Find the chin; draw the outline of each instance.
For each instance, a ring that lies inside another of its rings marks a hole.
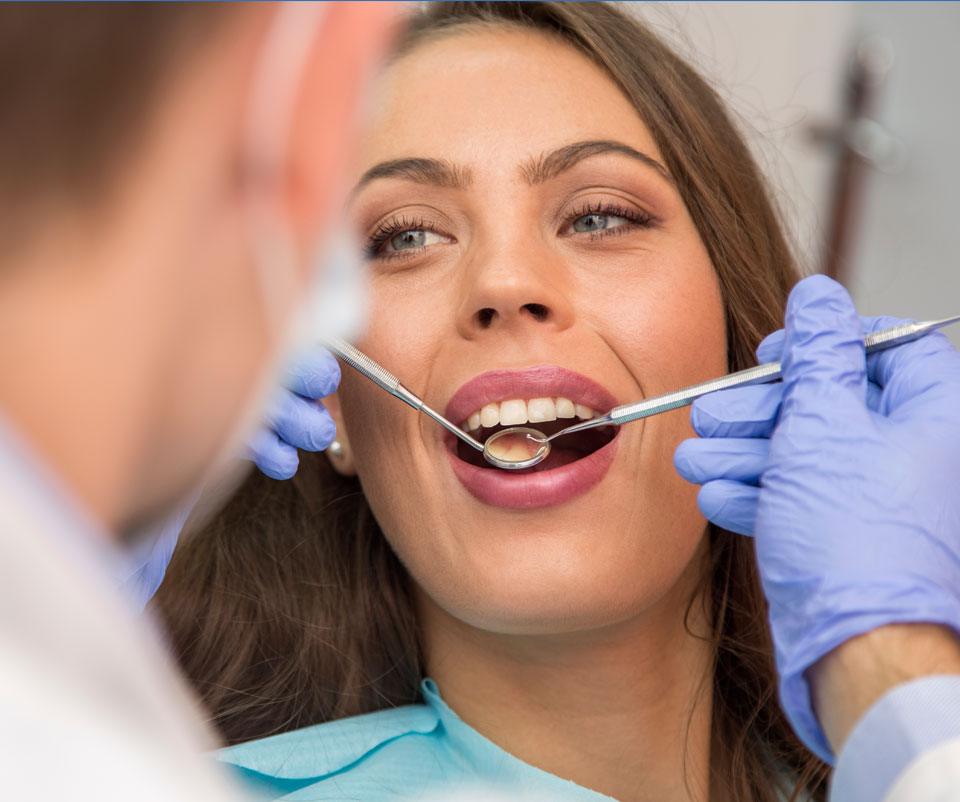
[[[602,566],[555,553],[532,560],[518,558],[497,566],[485,565],[483,569],[466,575],[459,573],[452,582],[431,589],[430,595],[435,603],[455,618],[468,625],[487,632],[512,635],[551,635],[603,628],[622,622],[639,614],[668,589],[646,580],[641,569],[624,574],[625,560],[602,570]]]

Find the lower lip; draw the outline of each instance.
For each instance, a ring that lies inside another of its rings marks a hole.
[[[611,466],[618,446],[619,433],[606,445],[584,458],[551,470],[522,474],[513,473],[507,470],[479,468],[458,458],[454,450],[446,449],[454,473],[470,494],[485,504],[502,508],[523,510],[543,508],[561,504],[587,492],[601,481]]]

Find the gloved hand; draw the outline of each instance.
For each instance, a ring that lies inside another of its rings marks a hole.
[[[724,529],[746,535],[753,534],[760,491],[758,482],[767,463],[771,435],[779,414],[786,386],[783,382],[731,389],[706,395],[694,402],[691,411],[692,425],[700,438],[683,441],[675,452],[674,463],[679,473],[690,482],[702,485],[698,498],[698,506],[705,517]],[[781,329],[766,337],[757,348],[758,363],[777,361],[782,357],[785,331]],[[892,327],[904,322],[893,318],[861,317],[861,324],[865,333]],[[879,410],[882,393],[881,388],[868,377],[866,404],[873,411]]]
[[[288,479],[295,474],[299,463],[298,448],[314,451],[326,449],[335,437],[335,424],[319,399],[331,394],[338,386],[340,379],[339,362],[325,349],[317,348],[298,355],[287,368],[284,383],[268,410],[265,426],[255,433],[245,448],[243,456],[253,461],[264,474],[275,479]],[[174,550],[181,529],[196,502],[195,498],[154,533],[144,537],[139,552],[130,556],[131,574],[120,584],[138,609],[142,610],[160,585]]]
[[[340,379],[339,363],[329,352],[319,347],[298,355],[288,367],[284,381],[285,387],[279,391],[268,409],[264,427],[254,434],[248,442],[244,456],[253,461],[264,474],[275,479],[289,479],[295,474],[299,463],[297,448],[313,451],[323,450],[331,444],[335,435],[335,423],[318,399],[331,394],[338,386]]]
[[[702,483],[700,507],[711,520],[755,535],[758,566],[767,599],[781,685],[781,702],[799,735],[821,758],[832,760],[832,754],[813,712],[804,672],[824,655],[850,638],[889,623],[930,622],[960,629],[960,356],[943,334],[933,333],[914,342],[864,357],[862,325],[846,292],[837,283],[817,275],[800,282],[789,297],[785,334],[766,342],[763,359],[777,358],[771,351],[782,343],[783,387],[757,387],[705,396],[691,411],[694,427],[705,440],[684,442],[674,456],[679,472],[692,481]],[[895,325],[900,321],[888,318],[868,321],[873,331]],[[868,379],[880,390],[868,404]]]

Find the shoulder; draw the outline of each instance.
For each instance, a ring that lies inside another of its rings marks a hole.
[[[394,708],[305,728],[223,749],[216,755],[219,760],[234,767],[269,799],[282,799],[289,794],[309,787],[311,800],[358,798],[368,801],[417,795],[435,782],[448,782],[448,760],[443,728],[438,714],[428,706],[420,704]]]

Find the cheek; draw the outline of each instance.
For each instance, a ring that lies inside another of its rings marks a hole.
[[[358,477],[374,516],[404,562],[411,545],[436,526],[441,517],[441,500],[428,490],[437,486],[435,474],[439,466],[421,446],[425,437],[435,436],[435,424],[358,373],[345,368],[339,391],[344,428],[349,441]],[[431,328],[442,325],[424,309],[443,309],[405,292],[385,292],[381,290],[372,294],[371,324],[358,347],[419,395],[428,384],[429,374],[436,362],[436,339]]]
[[[581,297],[593,300],[588,314],[602,322],[597,327],[638,380],[645,397],[679,389],[689,384],[722,375],[727,370],[727,349],[724,306],[718,279],[706,252],[698,241],[682,251],[662,254],[651,252],[638,257],[639,268],[619,274],[602,293],[596,290]]]
[[[727,371],[727,351],[724,307],[719,282],[708,256],[698,238],[693,237],[687,248],[662,254],[651,252],[640,257],[640,269],[630,274],[630,280],[618,282],[617,304],[594,305],[592,314],[602,316],[604,337],[635,377],[645,398],[720,376]],[[616,494],[630,499],[629,528],[638,535],[638,545],[650,585],[670,585],[689,563],[702,539],[706,524],[696,505],[698,487],[683,480],[673,467],[673,453],[682,440],[695,436],[690,423],[689,407],[685,407],[624,426],[622,455],[631,467],[619,476]],[[592,298],[603,297],[594,291]]]
[[[450,278],[441,271],[404,271],[401,267],[397,272],[376,276],[372,280],[370,293],[369,326],[359,347],[396,376],[415,393],[422,394],[429,383],[431,373],[438,363],[438,351],[454,329],[452,310],[456,308],[454,293],[456,288]]]
[[[415,416],[414,411],[357,374],[344,375],[338,393],[342,406],[343,425],[348,438],[357,475],[370,508],[384,533],[391,533],[422,530],[429,522],[430,514],[422,492],[410,483],[417,470],[411,463],[410,443],[409,416]]]
[[[451,325],[443,313],[451,304],[443,295],[443,287],[414,280],[416,275],[375,275],[371,281],[370,304],[367,330],[357,346],[414,392],[423,396],[438,358],[438,349]],[[399,445],[411,443],[408,438],[415,437],[421,421],[410,407],[353,371],[345,370],[340,390],[344,418],[348,434],[352,432],[351,445],[366,473],[375,474],[380,457],[389,461],[406,459],[406,451]],[[425,397],[427,403],[436,400]]]

